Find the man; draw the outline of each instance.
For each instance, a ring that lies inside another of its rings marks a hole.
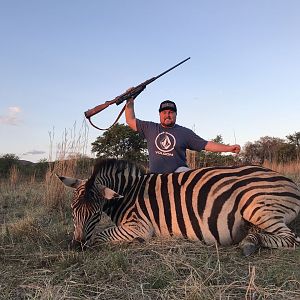
[[[134,99],[132,98],[127,101],[125,112],[126,122],[134,131],[138,131],[146,140],[149,154],[149,168],[151,173],[165,173],[186,171],[188,170],[186,158],[186,150],[188,149],[198,151],[206,150],[213,152],[225,152],[240,153],[240,145],[225,145],[202,139],[191,130],[176,124],[177,110],[176,104],[169,100],[163,101],[160,105],[159,110],[160,124],[148,121],[143,121],[136,118],[134,110]]]

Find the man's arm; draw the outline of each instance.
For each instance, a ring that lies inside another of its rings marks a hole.
[[[239,153],[241,148],[240,147],[239,145],[226,145],[217,143],[210,141],[206,144],[205,149],[205,150],[213,152],[226,152]]]
[[[135,131],[137,131],[136,120],[134,109],[134,98],[130,98],[132,99],[128,99],[126,104],[125,113],[126,122],[130,128],[134,130]]]

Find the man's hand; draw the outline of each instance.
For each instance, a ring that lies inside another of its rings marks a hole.
[[[218,143],[212,141],[208,141],[207,145],[205,146],[205,150],[213,152],[230,152],[238,154],[240,152],[241,148],[238,144],[232,145],[226,145]]]
[[[228,152],[236,153],[237,155],[240,151],[241,150],[240,145],[239,145],[235,144],[237,145],[233,145],[229,146],[231,147],[231,150]]]
[[[133,96],[129,98],[128,97],[126,101],[125,114],[126,122],[129,127],[135,131],[137,131],[136,122],[135,114],[134,109],[134,98]],[[131,92],[133,88],[129,88],[127,91],[127,92]]]
[[[126,99],[126,103],[128,104],[132,104],[134,100],[134,99],[133,95],[132,97]],[[125,91],[127,92],[125,93],[130,93],[134,88],[135,87],[131,87]]]

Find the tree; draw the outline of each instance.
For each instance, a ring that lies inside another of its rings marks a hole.
[[[263,162],[261,159],[261,151],[260,146],[257,141],[253,143],[251,142],[247,142],[243,148],[243,158],[245,163],[250,164],[262,164]]]
[[[246,162],[249,163],[263,164],[265,160],[270,162],[283,163],[296,159],[295,145],[287,142],[280,138],[266,136],[261,138],[253,143],[249,142],[245,145],[243,153]]]
[[[14,154],[8,154],[10,153],[6,154],[5,154],[0,157],[0,174],[5,177],[8,176],[10,170],[15,164],[15,166],[19,164],[19,158],[18,156]]]
[[[220,163],[221,153],[219,152],[199,152],[200,158],[202,155],[203,161],[203,165],[206,166],[219,165]],[[218,143],[222,143],[223,145],[223,139],[222,135],[218,135],[211,141]]]
[[[219,152],[210,152],[202,151],[197,153],[196,160],[196,166],[201,167],[214,166],[235,165],[237,162],[236,158],[232,155],[231,154],[225,155]],[[218,135],[211,141],[218,143],[224,144],[222,135]]]
[[[97,137],[96,141],[92,143],[92,152],[96,153],[97,157],[123,159],[140,162],[147,162],[147,152],[146,141],[136,132],[132,130],[129,126],[122,124],[117,124],[106,131],[102,136]]]
[[[46,158],[42,158],[44,159],[40,159],[34,166],[34,171],[35,177],[41,179],[39,178],[44,178],[47,171],[49,167],[49,163]]]
[[[296,132],[293,134],[287,135],[286,138],[288,139],[288,143],[289,143],[295,147],[296,154],[297,160],[300,160],[300,132]]]

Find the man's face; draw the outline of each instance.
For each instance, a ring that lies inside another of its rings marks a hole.
[[[171,110],[164,110],[159,113],[160,117],[160,122],[163,127],[173,127],[175,125],[176,121],[176,112],[175,112]]]

